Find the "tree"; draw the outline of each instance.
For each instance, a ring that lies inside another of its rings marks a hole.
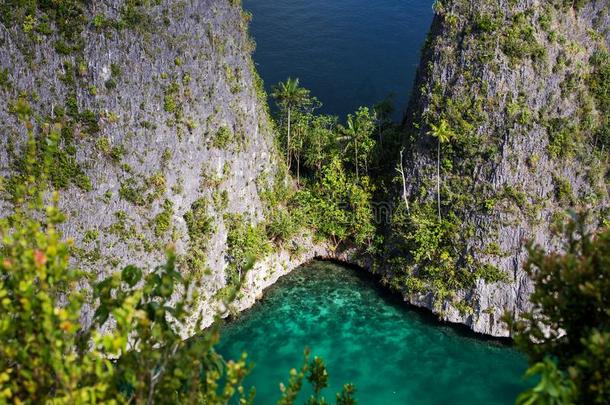
[[[291,148],[294,154],[294,158],[296,159],[296,163],[297,185],[300,185],[301,159],[306,146],[306,139],[310,125],[312,114],[308,113],[298,113],[296,116],[293,132],[292,143],[293,147]]]
[[[610,393],[610,297],[610,228],[595,234],[587,232],[582,219],[577,218],[565,228],[566,245],[564,253],[548,253],[540,246],[529,246],[529,257],[525,269],[536,285],[530,299],[533,305],[532,310],[515,319],[506,318],[514,331],[514,337],[516,345],[527,354],[531,364],[548,363],[548,358],[556,363],[563,381],[555,374],[556,383],[563,388],[572,384],[571,401],[578,404],[606,404]]]
[[[198,318],[193,317],[198,298],[198,287],[176,270],[174,255],[170,249],[166,263],[148,271],[130,265],[97,283],[71,263],[72,242],[63,240],[58,228],[65,216],[58,208],[59,196],[56,192],[45,206],[53,152],[57,149],[58,135],[54,130],[38,139],[50,147],[41,152],[32,146],[36,141],[32,134],[25,152],[23,172],[14,192],[19,196],[10,215],[0,219],[0,383],[0,403],[66,403],[77,404],[103,402],[149,404],[160,402],[189,403],[196,399],[204,403],[224,404],[237,395],[246,403],[250,402],[240,383],[249,371],[244,359],[226,362],[212,350],[218,339],[217,327],[204,332],[194,341],[184,341],[179,332],[192,322],[197,330]],[[86,302],[96,308],[90,325],[81,324],[81,315]],[[93,300],[87,302],[87,291]]]
[[[536,376],[540,377],[538,384],[532,388],[522,393],[517,398],[516,405],[562,405],[571,403],[572,392],[574,388],[572,383],[566,380],[564,374],[558,370],[556,364],[547,357],[544,361],[536,363],[526,371],[525,377],[530,378]]]
[[[392,122],[391,118],[394,111],[395,98],[395,94],[391,92],[386,98],[375,105],[373,109],[377,118],[376,122],[378,131],[378,141],[380,146],[384,145],[382,137],[383,131],[384,126],[390,125]]]
[[[437,139],[437,205],[439,222],[441,219],[441,206],[440,183],[440,156],[441,144],[448,143],[451,139],[455,137],[455,133],[451,129],[448,123],[445,119],[441,119],[438,126],[434,124],[430,124],[431,130],[427,133]]]
[[[307,103],[310,99],[308,90],[299,86],[299,79],[288,78],[285,82],[280,82],[272,89],[272,97],[275,98],[279,107],[286,112],[287,131],[286,152],[286,162],[289,170],[291,166],[291,128],[292,114],[293,110],[299,106]]]
[[[305,165],[312,170],[319,172],[325,164],[326,164],[339,154],[337,138],[337,117],[325,115],[312,115],[309,121],[309,125],[306,137],[305,147],[303,152],[304,154]]]
[[[9,180],[14,198],[10,213],[0,219],[0,356],[0,403],[54,403],[61,404],[126,403],[143,404],[166,403],[201,403],[213,405],[233,403],[252,404],[254,391],[247,392],[241,384],[251,368],[243,356],[237,360],[225,360],[213,350],[219,339],[218,323],[205,330],[201,329],[199,285],[195,278],[186,277],[177,269],[174,252],[169,248],[166,262],[150,270],[129,265],[99,281],[75,267],[72,259],[73,243],[62,239],[58,228],[65,216],[58,208],[59,193],[49,193],[52,182],[53,157],[58,151],[60,128],[56,127],[35,137],[30,124],[29,135],[19,167],[20,173]],[[198,333],[194,339],[184,340],[181,334],[188,331]],[[82,317],[85,308],[93,309],[93,316]],[[47,147],[41,148],[35,146],[40,142]],[[292,391],[296,398],[299,386]]]
[[[407,193],[407,184],[406,175],[405,173],[403,161],[404,148],[403,147],[400,151],[399,158],[400,160],[396,168],[396,171],[401,175],[401,179],[402,189],[403,187],[402,195],[403,201],[407,210],[408,213],[409,209],[409,203]]]
[[[341,160],[336,156],[326,165],[322,169],[317,180],[310,188],[302,190],[295,197],[309,227],[332,242],[335,248],[350,238],[357,244],[369,243],[373,238],[375,231],[371,206],[373,188],[370,183],[368,177],[362,177],[358,183],[348,175]]]
[[[306,349],[303,363],[300,369],[291,369],[288,385],[280,384],[281,397],[276,405],[291,405],[296,402],[298,395],[301,390],[305,376],[312,386],[315,396],[311,396],[306,402],[307,405],[325,405],[326,401],[321,395],[321,391],[328,386],[328,374],[323,360],[317,357],[309,363],[309,349]],[[350,384],[345,384],[341,392],[336,394],[336,405],[355,405],[356,401],[354,397],[356,391],[354,385]]]
[[[325,364],[323,360],[316,356],[315,356],[311,363],[309,367],[309,372],[307,376],[308,381],[311,383],[314,391],[314,396],[311,396],[307,403],[309,405],[321,405],[326,403],[324,398],[321,395],[321,391],[328,386],[328,375]]]
[[[370,137],[375,127],[375,114],[370,112],[367,107],[360,107],[354,115],[349,114],[347,118],[346,127],[341,128],[344,135],[343,139],[347,140],[347,146],[352,149],[354,159],[353,164],[355,168],[357,181],[360,177],[359,172],[361,157],[364,162],[365,171],[368,171],[368,163],[370,152],[374,149],[375,141]]]

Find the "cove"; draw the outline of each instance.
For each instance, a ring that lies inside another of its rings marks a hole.
[[[216,349],[227,358],[236,358],[246,351],[255,368],[245,381],[245,387],[256,386],[255,404],[273,404],[279,397],[279,382],[287,383],[289,370],[302,364],[304,347],[309,347],[313,355],[323,356],[329,371],[329,387],[325,391],[325,398],[334,404],[334,393],[340,391],[342,384],[350,382],[356,384],[358,404],[513,404],[516,396],[528,387],[522,376],[527,365],[524,356],[515,350],[496,341],[481,339],[459,328],[439,323],[430,315],[411,309],[397,296],[390,294],[362,270],[351,269],[331,263],[317,261],[301,267],[284,277],[266,291],[264,298],[254,306],[223,326],[221,343]],[[306,383],[297,403],[302,403],[311,394]]]
[[[395,119],[399,120],[405,109],[420,59],[420,52],[432,21],[432,0],[244,0],[244,8],[252,13],[251,33],[257,44],[254,60],[269,92],[274,84],[290,76],[300,78],[302,84],[324,103],[321,112],[342,117],[354,111],[360,106],[371,106],[382,100],[391,93],[395,94]]]

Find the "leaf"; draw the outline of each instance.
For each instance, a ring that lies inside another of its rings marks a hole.
[[[121,277],[123,281],[127,283],[129,287],[133,287],[141,280],[142,276],[142,270],[136,266],[132,265],[128,265],[122,270]]]

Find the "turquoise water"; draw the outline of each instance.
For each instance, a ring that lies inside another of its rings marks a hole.
[[[361,105],[371,106],[391,93],[396,93],[396,118],[400,116],[406,105],[412,86],[420,56],[420,51],[431,23],[433,14],[432,9],[433,0],[244,0],[244,7],[253,13],[251,31],[257,44],[254,59],[267,88],[289,76],[300,78],[303,86],[309,88],[324,104],[323,112],[343,116]]]
[[[356,384],[358,404],[512,404],[518,393],[527,388],[521,377],[527,363],[521,353],[495,342],[480,340],[465,332],[436,322],[429,316],[409,308],[400,300],[378,287],[377,283],[357,271],[325,262],[314,262],[287,275],[265,293],[264,299],[223,328],[221,345],[217,348],[223,355],[236,358],[243,352],[250,352],[249,359],[256,365],[246,381],[247,386],[257,386],[256,404],[274,404],[279,396],[278,382],[286,382],[290,368],[301,366],[304,347],[309,346],[313,354],[324,357],[331,375],[325,397],[334,401],[334,395],[345,382]],[[302,403],[310,391],[305,391],[298,403]]]

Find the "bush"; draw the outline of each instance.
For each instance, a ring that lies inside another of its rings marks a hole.
[[[63,240],[57,228],[65,218],[58,208],[59,195],[53,192],[51,202],[45,208],[43,196],[48,196],[49,174],[53,161],[44,155],[38,163],[35,149],[29,149],[24,161],[21,199],[14,205],[10,215],[0,219],[0,388],[0,403],[134,403],[138,404],[175,403],[227,404],[230,400],[251,405],[254,393],[247,394],[241,383],[250,370],[243,355],[238,361],[226,361],[212,349],[219,339],[217,324],[202,332],[198,313],[201,286],[191,278],[185,277],[176,269],[174,252],[168,251],[167,262],[149,271],[130,265],[98,282],[72,265],[72,242]],[[259,244],[258,232],[246,227],[244,233],[231,234],[235,241],[246,240],[247,252]],[[282,391],[282,403],[291,405],[302,387],[295,372],[288,387],[294,399],[285,398],[286,388]],[[353,404],[353,386],[337,396],[337,404]],[[192,214],[186,222],[191,227],[208,224],[205,215]],[[183,340],[180,332],[198,331],[197,339]],[[94,310],[89,322],[82,323],[85,308]],[[194,203],[194,211],[199,212],[201,207]]]
[[[567,241],[564,254],[554,253],[549,254],[541,247],[532,245],[529,249],[529,258],[525,269],[536,285],[530,299],[533,305],[533,309],[512,321],[510,314],[507,318],[514,331],[516,345],[527,354],[532,365],[548,362],[550,358],[556,364],[559,372],[555,379],[558,385],[572,387],[569,397],[571,403],[604,404],[610,396],[610,381],[607,377],[610,373],[610,297],[607,293],[610,289],[610,229],[603,230],[596,235],[586,232],[584,223],[579,218],[565,227],[565,237]],[[541,374],[542,366],[535,372]]]
[[[229,265],[226,277],[226,282],[228,286],[238,286],[241,282],[242,278],[246,271],[250,269],[254,263],[265,255],[271,253],[271,246],[266,236],[264,224],[252,225],[243,215],[235,214],[228,214],[224,217],[227,230],[227,240]]]
[[[41,216],[26,209],[16,209],[11,216],[0,221],[1,244],[0,257],[0,402],[46,402],[89,403],[113,400],[140,403],[165,400],[183,402],[195,395],[215,403],[225,402],[236,393],[247,372],[244,359],[215,368],[221,358],[211,350],[218,338],[215,329],[193,343],[184,342],[177,332],[189,321],[191,308],[197,296],[188,297],[187,292],[192,290],[189,280],[183,278],[175,269],[173,254],[169,254],[167,263],[146,274],[136,266],[129,266],[97,284],[89,284],[85,275],[70,265],[71,242],[64,242],[55,227],[64,219],[56,207],[57,195],[54,204],[46,208],[46,215]],[[80,323],[80,318],[86,296],[84,285],[90,285],[93,297],[98,304],[90,328]],[[220,395],[213,388],[215,383],[224,386]],[[39,205],[41,200],[34,199],[32,204]]]
[[[319,236],[329,239],[336,246],[349,240],[359,245],[366,245],[372,242],[376,230],[373,223],[372,200],[372,188],[367,177],[361,177],[359,181],[348,176],[342,162],[335,156],[329,164],[323,167],[319,178],[307,189],[302,190],[296,194],[295,199],[303,213],[306,224],[317,232]]]

